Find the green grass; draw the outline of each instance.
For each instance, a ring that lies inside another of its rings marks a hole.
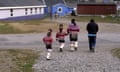
[[[14,28],[8,24],[6,23],[0,23],[0,34],[4,34],[15,33],[21,33],[21,31]]]
[[[120,60],[120,48],[114,48],[116,49],[112,49],[112,51],[111,51],[113,56],[118,57]]]
[[[0,52],[5,51],[3,52],[8,53],[3,56],[7,56],[6,57],[11,59],[10,64],[14,64],[10,66],[13,66],[10,68],[10,72],[34,72],[34,69],[32,67],[35,62],[36,59],[38,58],[39,54],[38,52],[32,50],[22,49],[24,50],[20,49],[22,50],[18,49],[20,50],[14,49],[10,49],[6,50],[1,50]]]

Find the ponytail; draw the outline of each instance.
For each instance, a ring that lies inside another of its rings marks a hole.
[[[75,19],[72,19],[71,22],[75,27],[76,25]]]

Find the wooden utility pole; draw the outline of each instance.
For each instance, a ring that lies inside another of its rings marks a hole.
[[[52,8],[53,4],[53,0],[51,0],[50,3],[50,19],[52,20],[53,19]]]

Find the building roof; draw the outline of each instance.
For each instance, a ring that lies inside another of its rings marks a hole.
[[[45,4],[44,0],[0,0],[0,7],[10,7],[23,6],[36,6],[45,5]]]
[[[45,0],[47,6],[51,6],[59,3],[65,4],[65,1],[63,0]]]

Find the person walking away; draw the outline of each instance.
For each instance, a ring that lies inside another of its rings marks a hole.
[[[60,24],[59,27],[59,32],[56,33],[56,41],[58,41],[60,45],[59,50],[61,52],[62,52],[65,44],[65,36],[68,34],[64,31],[63,24]]]
[[[71,23],[68,27],[67,31],[69,35],[70,41],[70,45],[71,51],[75,51],[73,50],[77,51],[78,45],[78,33],[80,30],[78,26],[75,21],[75,19],[71,19]]]
[[[95,23],[94,19],[91,19],[89,23],[87,25],[87,29],[86,27],[88,34],[89,45],[89,49],[91,52],[95,52],[96,39],[96,36],[99,29],[98,24]]]
[[[50,30],[45,37],[44,36],[43,41],[45,45],[47,50],[47,54],[46,59],[49,60],[50,60],[52,49],[52,45],[53,39],[51,35],[52,32]]]

